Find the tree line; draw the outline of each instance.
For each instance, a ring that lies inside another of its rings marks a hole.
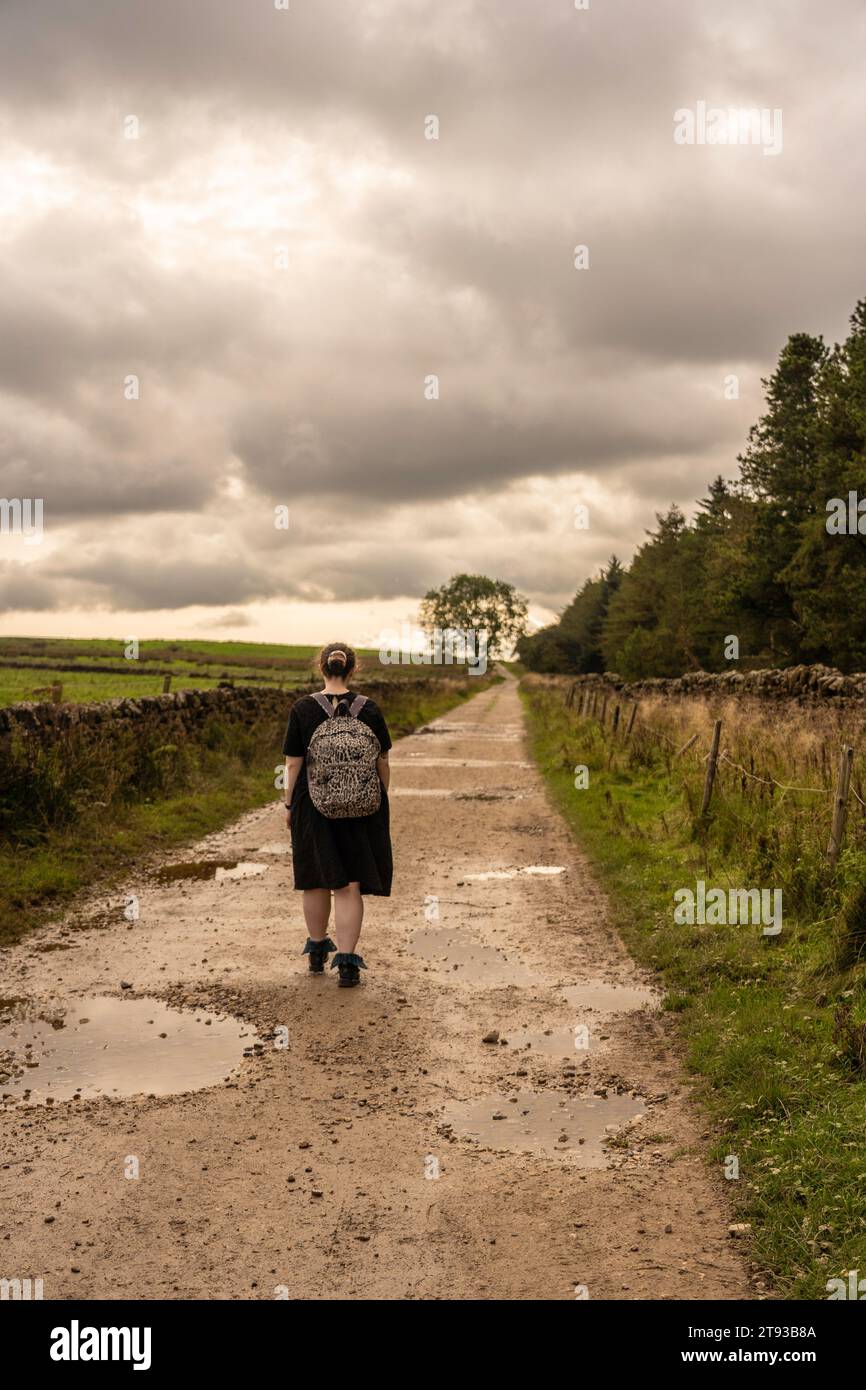
[[[574,673],[614,670],[626,679],[678,675],[690,669],[727,670],[735,657],[747,668],[823,662],[847,671],[866,669],[866,299],[857,303],[846,340],[829,348],[822,339],[802,332],[789,336],[771,378],[763,380],[766,408],[738,458],[739,476],[730,481],[717,476],[690,521],[676,505],[661,515],[626,569],[614,556],[599,574],[585,581],[556,623],[518,640],[518,657],[531,670]]]

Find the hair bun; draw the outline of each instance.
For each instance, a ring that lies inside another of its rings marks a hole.
[[[319,668],[324,674],[348,680],[351,673],[356,670],[357,664],[356,654],[351,645],[335,642],[324,645],[319,655]]]

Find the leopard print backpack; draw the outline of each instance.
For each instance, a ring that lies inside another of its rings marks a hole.
[[[381,749],[379,741],[372,729],[357,717],[366,700],[364,696],[357,696],[349,707],[338,705],[336,713],[325,693],[319,692],[313,696],[329,717],[314,730],[306,754],[308,788],[313,805],[330,820],[373,815],[381,805],[381,785],[376,765]]]

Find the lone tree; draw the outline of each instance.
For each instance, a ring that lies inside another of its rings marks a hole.
[[[439,588],[428,592],[421,603],[419,621],[422,628],[428,632],[435,628],[463,632],[486,632],[489,653],[501,656],[507,654],[525,630],[528,602],[511,584],[481,575],[457,574]]]

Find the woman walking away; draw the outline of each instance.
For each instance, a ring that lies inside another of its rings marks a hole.
[[[390,734],[377,704],[348,686],[357,665],[355,653],[347,644],[334,642],[323,648],[318,661],[325,681],[323,691],[300,698],[291,709],[283,749],[286,759],[286,807],[292,842],[295,889],[303,891],[303,908],[308,937],[304,949],[311,973],[322,974],[329,954],[335,952],[330,968],[339,967],[339,986],[352,987],[360,982],[359,968],[367,968],[356,950],[363,920],[363,895],[389,896],[393,872],[388,801]],[[336,946],[328,934],[332,892]]]

